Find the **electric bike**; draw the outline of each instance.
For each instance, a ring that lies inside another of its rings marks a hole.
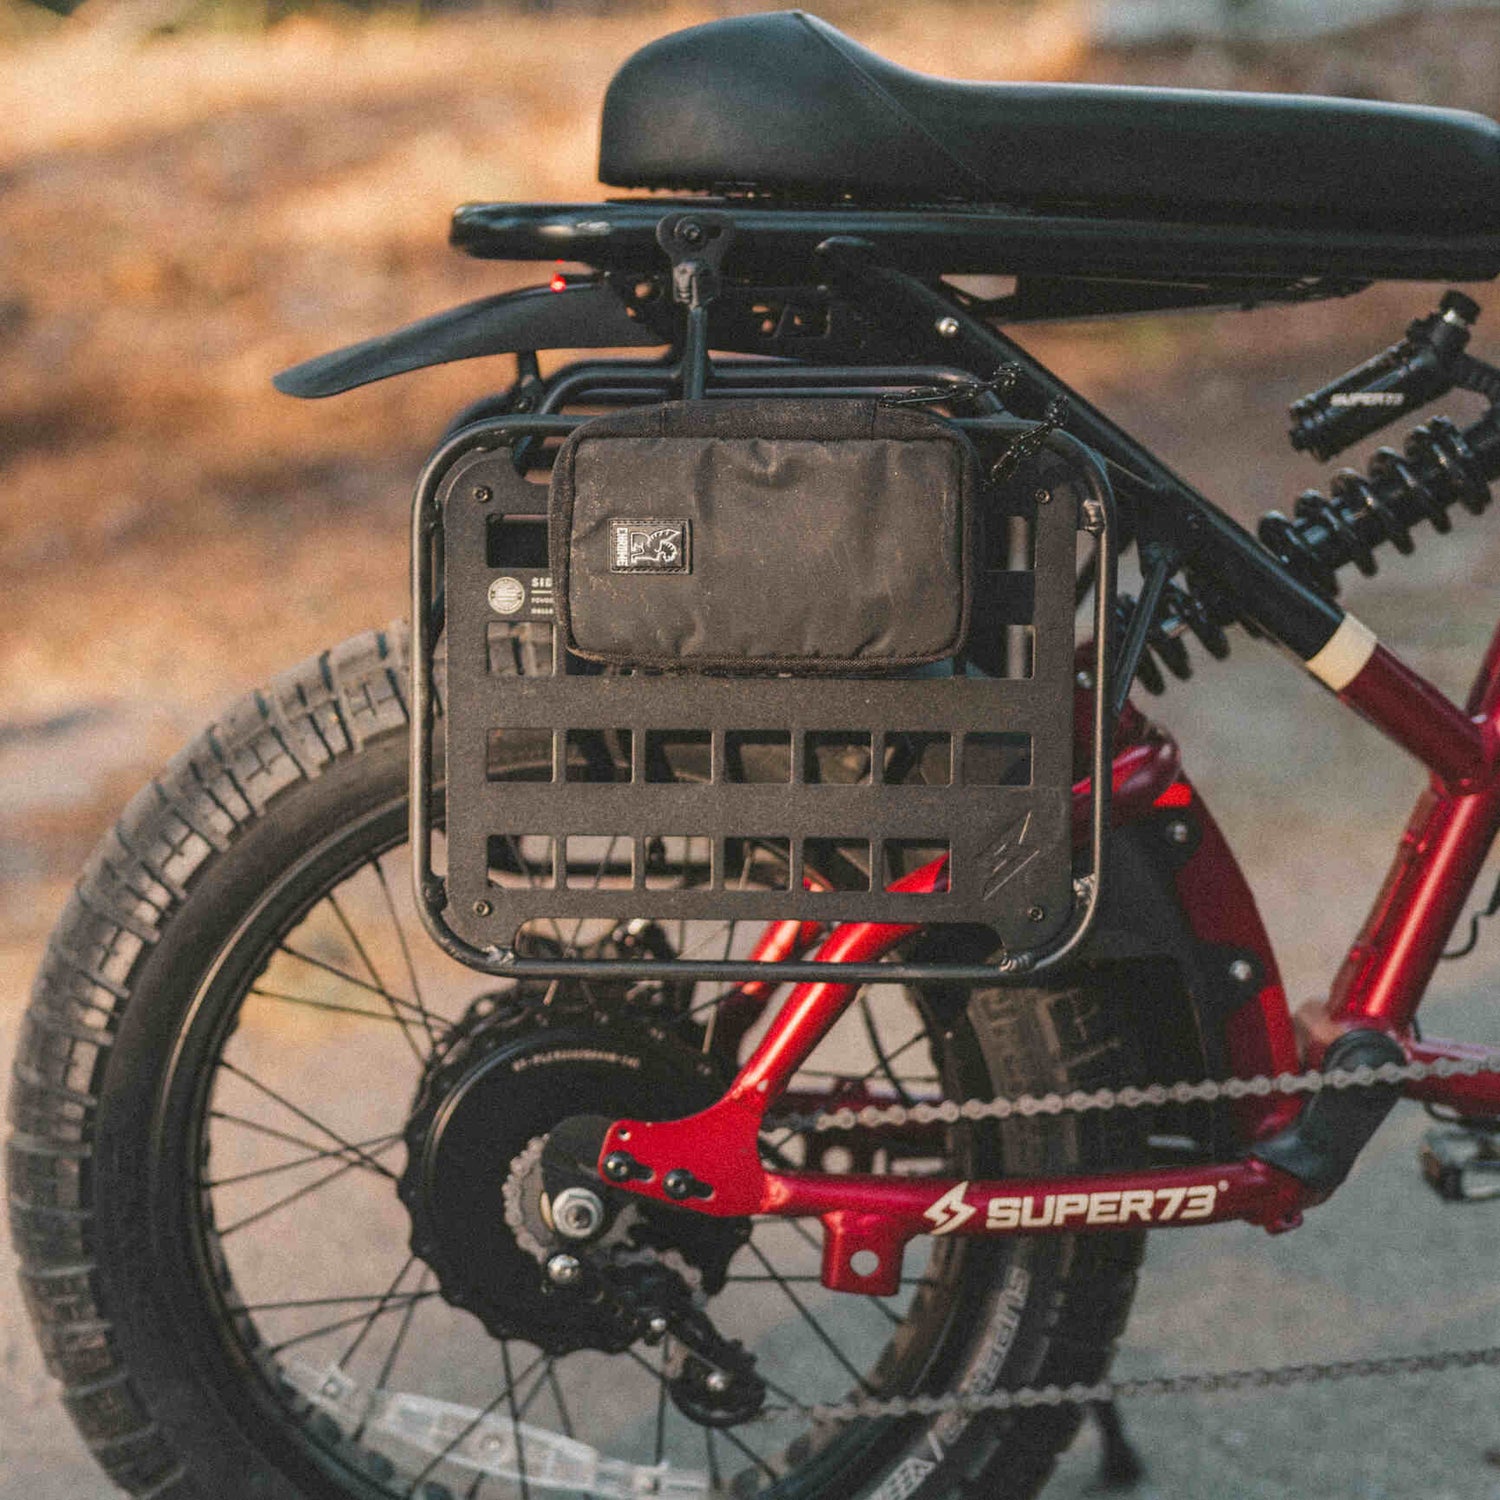
[[[898,69],[806,14],[730,18],[660,39],[626,61],[605,98],[600,177],[630,195],[590,204],[466,204],[452,239],[468,255],[567,269],[282,373],[284,393],[314,399],[447,361],[514,353],[515,382],[460,412],[415,484],[410,621],[328,649],[233,706],[138,794],[92,858],[54,932],[25,1022],[11,1088],[8,1194],[26,1301],[71,1415],[104,1469],[133,1495],[158,1497],[869,1496],[1037,1495],[1089,1409],[1118,1434],[1118,1395],[1500,1364],[1497,1348],[1468,1347],[1385,1361],[1110,1382],[1148,1232],[1239,1221],[1284,1233],[1335,1192],[1400,1099],[1445,1110],[1425,1167],[1440,1195],[1481,1195],[1500,1111],[1500,1060],[1418,1031],[1417,1008],[1500,826],[1500,634],[1461,706],[1426,682],[1337,601],[1337,573],[1486,510],[1500,466],[1500,373],[1468,350],[1478,304],[1456,290],[1385,351],[1293,406],[1292,443],[1323,461],[1454,389],[1491,403],[1472,425],[1432,418],[1249,534],[1036,360],[1005,329],[1072,317],[1307,303],[1389,280],[1488,281],[1500,270],[1500,126],[1470,114],[1365,102],[1063,85],[963,85]],[[1381,894],[1326,997],[1292,1016],[1252,893],[1172,741],[1130,696],[1188,671],[1189,640],[1223,658],[1234,626],[1266,638],[1431,772]],[[1116,584],[1126,548],[1141,565],[1138,598]],[[1014,278],[989,299],[960,277]]]

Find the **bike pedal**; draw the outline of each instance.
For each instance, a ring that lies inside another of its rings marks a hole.
[[[1500,1137],[1487,1131],[1454,1128],[1428,1131],[1419,1154],[1423,1176],[1440,1198],[1455,1202],[1476,1202],[1500,1197]]]

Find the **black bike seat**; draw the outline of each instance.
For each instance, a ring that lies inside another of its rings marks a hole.
[[[600,177],[612,186],[675,189],[756,189],[834,201],[997,204],[1047,210],[1222,223],[1324,223],[1344,228],[1419,229],[1436,235],[1500,230],[1500,127],[1487,117],[1446,109],[1330,98],[1074,84],[966,83],[931,77],[892,64],[811,15],[791,10],[725,19],[668,35],[639,50],[619,71],[605,96]]]

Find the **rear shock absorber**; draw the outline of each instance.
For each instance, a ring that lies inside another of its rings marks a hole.
[[[1443,417],[1417,427],[1406,439],[1403,453],[1384,446],[1373,456],[1367,475],[1345,468],[1333,477],[1328,497],[1317,491],[1306,491],[1297,501],[1293,519],[1272,511],[1257,528],[1260,541],[1302,582],[1329,595],[1338,593],[1337,570],[1351,562],[1367,577],[1377,573],[1376,548],[1388,542],[1406,556],[1414,550],[1411,528],[1425,520],[1441,535],[1451,531],[1450,509],[1456,504],[1477,517],[1491,504],[1490,482],[1500,457],[1500,425],[1495,408],[1465,432]]]
[[[1443,417],[1414,428],[1400,453],[1384,447],[1373,456],[1367,475],[1348,468],[1335,475],[1328,496],[1309,490],[1297,501],[1293,519],[1271,511],[1257,529],[1261,543],[1306,585],[1331,596],[1338,592],[1337,570],[1351,562],[1368,577],[1377,571],[1375,549],[1388,542],[1405,555],[1415,550],[1411,528],[1426,520],[1440,535],[1451,531],[1454,504],[1477,516],[1491,503],[1490,483],[1500,476],[1500,405],[1463,431]],[[1188,573],[1184,588],[1169,582],[1163,590],[1137,669],[1137,679],[1148,692],[1160,694],[1166,684],[1162,668],[1185,681],[1192,674],[1184,637],[1194,634],[1214,658],[1224,659],[1230,648],[1223,628],[1236,622],[1253,631],[1253,626],[1238,617],[1233,604],[1209,580]],[[1116,618],[1122,639],[1138,606],[1134,599],[1122,595]]]
[[[1374,454],[1366,475],[1348,467],[1335,474],[1327,495],[1311,489],[1298,498],[1292,518],[1271,511],[1257,529],[1260,541],[1302,583],[1331,597],[1338,592],[1337,569],[1352,563],[1367,577],[1377,572],[1376,549],[1388,542],[1406,556],[1414,550],[1412,528],[1425,520],[1441,535],[1451,531],[1454,504],[1477,516],[1491,503],[1490,481],[1500,476],[1500,370],[1466,353],[1479,305],[1460,292],[1448,292],[1435,313],[1411,322],[1402,340],[1291,406],[1292,447],[1326,460],[1410,410],[1457,388],[1476,392],[1491,404],[1485,416],[1465,431],[1440,416],[1413,430],[1400,451],[1384,446]],[[1193,633],[1213,656],[1222,660],[1229,648],[1223,628],[1238,618],[1231,601],[1190,573],[1183,588],[1168,581],[1161,589],[1140,655],[1137,678],[1148,692],[1161,693],[1165,684],[1162,668],[1185,680],[1192,672],[1183,636]],[[1117,621],[1123,639],[1139,606],[1135,599],[1122,595]]]

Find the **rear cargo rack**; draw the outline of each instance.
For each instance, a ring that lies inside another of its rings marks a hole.
[[[980,591],[970,665],[909,676],[753,677],[648,671],[603,673],[563,652],[551,627],[552,580],[540,555],[496,544],[518,517],[535,528],[547,491],[523,472],[583,419],[570,416],[505,416],[464,428],[431,458],[417,486],[413,522],[411,830],[419,911],[434,941],[475,970],[517,978],[627,980],[983,982],[1047,967],[1077,950],[1096,913],[1108,822],[1111,727],[1106,721],[1115,571],[1114,507],[1103,467],[1085,447],[1055,431],[992,494],[992,535],[1004,538]],[[561,956],[518,942],[518,934],[606,918],[625,924],[728,918],[817,924],[862,921],[988,929],[999,956],[977,963]],[[1075,577],[1080,531],[1094,535],[1098,551],[1092,670],[1075,672]],[[1031,427],[1007,416],[955,419],[991,463]],[[1074,807],[1075,697],[1085,691],[1091,710],[1091,772],[1082,827]],[[492,754],[500,736],[523,737],[538,748],[530,779],[500,779]],[[749,851],[773,854],[781,888],[748,888]],[[668,850],[693,879],[660,889],[652,870]],[[441,871],[435,866],[439,823],[447,845]]]
[[[1358,285],[1378,279],[1439,280],[1488,279],[1500,271],[1500,236],[1492,232],[1448,234],[1320,224],[1216,223],[1024,212],[998,207],[956,208],[949,206],[870,208],[847,204],[777,204],[692,197],[619,199],[592,203],[469,203],[454,210],[449,242],[473,257],[514,261],[567,261],[630,274],[659,265],[655,228],[669,208],[732,209],[736,233],[734,274],[798,276],[818,261],[818,249],[832,237],[853,237],[868,244],[879,261],[916,274],[1155,278],[1179,282],[1201,277],[1263,279],[1269,297],[1278,281],[1293,298],[1302,279],[1351,278]]]

